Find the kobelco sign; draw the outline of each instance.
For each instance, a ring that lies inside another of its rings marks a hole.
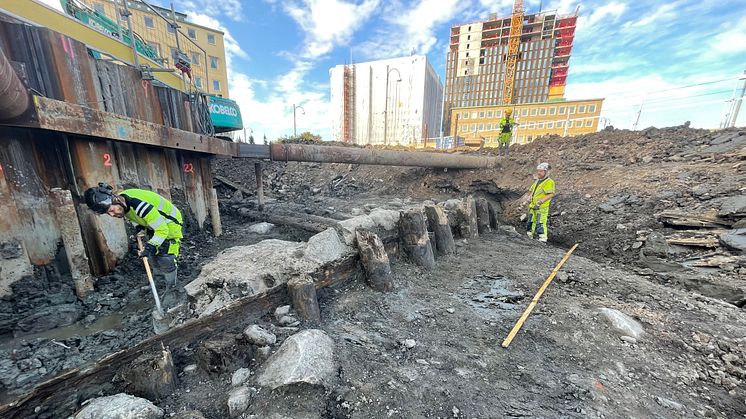
[[[215,96],[209,96],[209,109],[212,122],[216,132],[224,132],[238,130],[242,129],[243,127],[240,109],[235,101]]]
[[[210,104],[210,112],[212,113],[231,116],[236,118],[239,114],[237,108],[229,106],[222,105],[214,103]]]

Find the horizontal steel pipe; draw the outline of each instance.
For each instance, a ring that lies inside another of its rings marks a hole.
[[[270,149],[271,159],[275,161],[296,161],[330,163],[346,163],[372,165],[407,166],[465,169],[491,168],[496,166],[496,157],[460,155],[445,153],[410,151],[397,151],[351,147],[323,146],[300,144],[271,144]]]
[[[15,118],[23,114],[29,108],[29,95],[25,87],[14,70],[11,64],[2,49],[0,49],[0,99],[0,120],[6,120]]]

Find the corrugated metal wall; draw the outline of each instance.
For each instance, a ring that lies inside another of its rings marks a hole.
[[[153,190],[173,200],[181,209],[189,225],[202,228],[209,213],[209,203],[212,180],[208,155],[204,154],[21,128],[2,126],[0,130],[0,295],[7,293],[8,285],[30,271],[30,265],[45,265],[55,260],[61,238],[48,197],[50,189],[56,187],[71,190],[78,203],[84,190],[102,181],[108,182],[117,188],[136,187]],[[182,92],[143,81],[135,69],[93,59],[84,45],[65,36],[47,29],[0,21],[0,45],[27,86],[40,95],[188,131],[194,131],[188,97]],[[111,270],[127,250],[127,238],[123,221],[93,214],[83,205],[78,205],[78,214],[93,272],[100,275]]]

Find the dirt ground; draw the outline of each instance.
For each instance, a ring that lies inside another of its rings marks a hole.
[[[252,402],[243,417],[322,417],[326,418],[441,417],[487,418],[508,417],[738,417],[746,415],[746,321],[741,308],[746,300],[746,261],[743,255],[720,244],[708,247],[668,244],[670,239],[718,237],[723,231],[740,226],[746,214],[725,214],[722,203],[746,195],[746,134],[737,130],[715,133],[680,127],[636,132],[612,130],[569,139],[549,138],[516,148],[493,169],[464,171],[337,164],[267,163],[264,170],[269,213],[310,214],[341,220],[379,208],[398,209],[427,200],[441,201],[473,194],[487,197],[501,209],[502,230],[457,245],[457,255],[438,259],[435,271],[424,271],[400,257],[393,260],[396,289],[391,293],[376,293],[357,280],[321,294],[321,328],[333,338],[339,368],[336,382],[327,388],[305,387],[266,391],[251,378]],[[5,385],[7,398],[41,379],[132,344],[151,334],[144,273],[134,258],[99,283],[90,303],[83,302],[82,320],[72,326],[4,340],[0,348],[13,365],[0,361],[0,378],[14,367],[27,377]],[[287,227],[277,228],[267,236],[248,232],[247,210],[256,210],[255,197],[217,182],[225,235],[216,240],[205,232],[188,237],[179,282],[194,280],[203,264],[223,249],[264,239],[306,240],[311,233]],[[181,372],[179,389],[169,397],[154,402],[169,415],[196,408],[209,418],[226,418],[230,372],[215,375]],[[551,163],[559,192],[552,204],[549,246],[523,237],[521,197],[531,183],[534,165],[541,160]],[[499,346],[546,276],[573,243],[580,244],[509,348]],[[614,308],[639,320],[646,333],[637,342],[623,341],[603,317],[600,308]],[[253,191],[255,186],[253,161],[215,160],[214,173]],[[665,211],[712,216],[719,226],[703,228],[667,225],[660,216]],[[196,362],[194,347],[173,348],[177,370]],[[275,349],[295,330],[280,327],[269,315],[260,323],[279,336]],[[717,257],[727,261],[702,268],[694,264]],[[261,361],[247,364],[254,373],[261,368]],[[402,343],[408,338],[417,342],[412,349]]]

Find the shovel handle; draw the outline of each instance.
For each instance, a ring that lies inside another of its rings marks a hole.
[[[157,310],[160,315],[164,315],[161,303],[154,281],[153,276],[149,262],[147,256],[142,258],[151,289],[155,300]],[[144,248],[142,235],[137,235],[138,248],[141,252]]]

